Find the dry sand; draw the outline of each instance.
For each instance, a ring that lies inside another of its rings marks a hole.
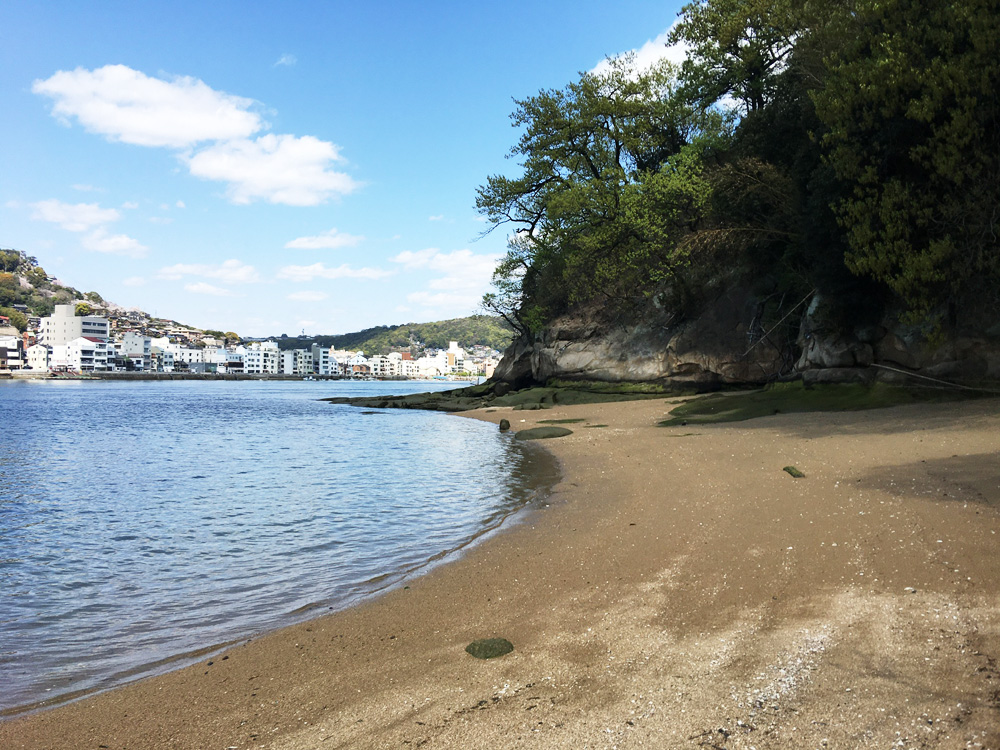
[[[0,725],[0,748],[272,748],[717,748],[1000,748],[1000,400],[840,414],[781,415],[732,425],[657,428],[670,404],[660,400],[523,412],[499,410],[477,415],[522,429],[542,419],[581,418],[572,435],[546,443],[562,462],[564,478],[546,507],[528,514],[516,528],[476,547],[459,560],[363,606],[261,637],[191,667]],[[506,636],[516,651],[491,662],[473,659],[463,649],[473,638]],[[807,477],[795,480],[781,469],[795,464]]]

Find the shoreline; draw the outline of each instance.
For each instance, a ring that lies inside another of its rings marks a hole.
[[[663,428],[654,425],[671,407],[662,400],[559,407],[531,412],[497,409],[466,414],[493,422],[507,417],[516,431],[550,419],[576,419],[572,435],[545,443],[564,468],[548,504],[459,557],[372,601],[265,635],[189,667],[24,717],[0,721],[0,747],[223,747],[258,748],[455,746],[460,747],[694,747],[709,741],[726,747],[889,746],[898,740],[933,747],[1000,747],[997,637],[1000,633],[1000,479],[996,467],[1000,400],[832,414],[779,415],[737,424]],[[516,649],[501,659],[479,662],[463,652],[466,644],[481,637],[507,637]],[[800,467],[807,477],[795,480],[781,470],[786,464]]]

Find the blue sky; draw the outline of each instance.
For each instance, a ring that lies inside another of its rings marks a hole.
[[[519,134],[511,126],[512,99],[563,86],[610,55],[635,50],[657,51],[680,6],[679,2],[415,2],[28,2],[5,0],[0,6],[0,247],[25,251],[66,284],[187,324],[254,335],[342,333],[376,325],[427,321],[475,314],[496,260],[505,252],[506,237],[500,230],[480,239],[484,225],[474,210],[475,190],[492,173],[516,173],[516,163],[504,158]]]

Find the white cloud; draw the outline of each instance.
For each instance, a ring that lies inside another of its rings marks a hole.
[[[286,53],[284,54],[275,62],[273,67],[283,66],[287,66],[289,67],[293,66],[297,63],[297,59],[295,55]]]
[[[669,28],[653,39],[647,41],[640,47],[612,56],[617,59],[627,54],[633,54],[635,58],[635,70],[644,70],[663,59],[665,59],[679,67],[687,57],[688,49],[683,43],[668,45],[668,37],[680,20],[679,19]],[[596,74],[605,73],[610,69],[609,61],[605,59],[598,63],[590,72]]]
[[[313,291],[299,291],[288,295],[287,299],[292,301],[307,302],[317,302],[327,299],[329,295],[323,292]]]
[[[31,218],[57,224],[68,231],[83,232],[97,226],[118,220],[121,216],[116,209],[103,209],[97,204],[69,204],[53,199],[31,204],[33,211]]]
[[[428,220],[433,222],[438,221],[442,221],[446,217],[442,214],[438,214],[440,215],[432,215],[428,217]]]
[[[407,269],[425,268],[446,274],[430,283],[432,288],[485,288],[489,284],[501,254],[475,254],[466,249],[445,253],[436,248],[429,248],[417,252],[405,251],[390,259],[394,262],[401,263]]]
[[[258,199],[277,204],[308,206],[318,205],[333,196],[352,192],[358,185],[345,173],[332,171],[331,164],[342,160],[336,145],[310,136],[300,137],[268,134],[254,140],[242,139],[215,144],[185,158],[192,175],[206,179],[229,182],[228,196],[235,204],[246,204]]]
[[[185,76],[166,80],[151,77],[123,65],[109,65],[92,71],[79,68],[72,71],[59,71],[48,79],[35,81],[31,91],[53,99],[53,114],[65,121],[75,118],[89,131],[105,136],[110,140],[145,146],[186,148],[201,142],[245,138],[263,129],[265,125],[259,115],[251,111],[253,100],[216,91],[197,79]]]
[[[285,244],[285,248],[296,249],[332,249],[355,246],[365,239],[364,237],[340,232],[334,228],[320,235],[299,237]]]
[[[122,285],[129,287],[140,287],[146,285],[146,279],[142,277],[129,277],[122,280]]]
[[[479,305],[482,295],[488,290],[494,269],[502,256],[498,254],[475,254],[466,249],[445,253],[436,248],[430,248],[419,251],[405,251],[390,259],[409,270],[425,269],[443,274],[427,282],[427,288],[434,291],[416,291],[406,295],[407,302],[426,308],[451,311],[456,313],[473,310]]]
[[[176,201],[175,205],[178,209],[182,209],[186,208],[186,204],[181,200],[177,200],[179,201]]]
[[[193,293],[214,296],[227,297],[231,297],[235,296],[233,292],[227,289],[219,287],[203,282],[185,284],[184,289]]]
[[[132,201],[128,201],[122,204],[122,208],[126,210],[133,210],[139,207],[139,203]]]
[[[103,227],[99,227],[83,238],[82,244],[86,249],[98,252],[137,258],[145,257],[148,253],[148,248],[129,236],[122,234],[111,235]]]
[[[260,281],[260,275],[253,266],[245,264],[236,259],[229,259],[220,264],[176,264],[172,266],[161,268],[158,274],[159,278],[169,280],[178,280],[185,276],[195,276],[215,279],[227,283],[254,283]]]
[[[317,278],[335,279],[344,278],[367,279],[376,280],[392,275],[392,271],[370,268],[364,268],[354,269],[346,264],[333,268],[328,268],[320,262],[308,266],[292,265],[283,267],[278,273],[278,278],[299,282],[307,282]]]

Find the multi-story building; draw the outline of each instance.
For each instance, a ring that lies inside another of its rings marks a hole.
[[[119,354],[132,362],[136,371],[149,371],[152,365],[151,356],[151,338],[134,332],[128,332],[122,337],[117,346]]]
[[[49,364],[50,369],[64,369],[77,372],[91,372],[108,370],[108,345],[106,341],[95,337],[79,337],[66,343],[53,346]]]
[[[47,371],[49,368],[49,360],[50,356],[49,349],[45,346],[41,344],[34,344],[26,350],[27,362],[28,368],[35,371]]]
[[[244,372],[250,374],[278,374],[280,368],[279,366],[280,350],[274,341],[252,342],[249,347],[238,347],[236,351],[242,354],[244,366]]]
[[[75,315],[75,305],[56,305],[53,315],[40,320],[40,326],[38,338],[38,342],[50,347],[66,344],[81,337],[101,339],[107,341],[110,331],[108,319],[95,315],[79,316]]]
[[[297,349],[293,350],[280,351],[280,373],[288,375],[307,375],[313,373],[313,361],[312,352],[302,349]]]

